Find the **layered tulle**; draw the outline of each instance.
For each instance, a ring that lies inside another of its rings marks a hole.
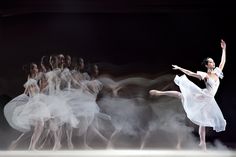
[[[179,87],[182,94],[182,102],[183,106],[188,118],[193,122],[198,125],[202,126],[213,127],[214,130],[218,132],[220,131],[224,131],[226,126],[226,122],[220,109],[214,98],[214,93],[208,89],[207,88],[203,89],[200,88],[187,78],[185,74],[181,76],[176,76],[174,80],[175,82]],[[218,88],[218,86],[211,85],[211,89],[212,88]],[[209,82],[205,84],[210,86]],[[211,82],[212,84],[212,80],[210,80]],[[215,91],[214,89],[212,90]]]

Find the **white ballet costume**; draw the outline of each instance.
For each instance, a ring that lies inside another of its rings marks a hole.
[[[67,108],[69,113],[70,113],[67,121],[67,124],[70,124],[71,127],[75,128],[79,127],[79,120],[77,118],[73,108],[73,103],[80,101],[77,97],[78,97],[75,93],[75,89],[72,89],[71,87],[71,83],[73,78],[69,69],[68,68],[64,68],[62,72],[60,74],[60,80],[61,78],[60,87],[61,91],[60,92],[60,96],[66,103]]]
[[[37,121],[47,121],[50,117],[50,112],[46,103],[45,102],[45,97],[44,95],[39,93],[39,88],[35,79],[30,78],[24,85],[24,87],[29,89],[33,89],[33,91],[29,91],[29,96],[25,95],[27,94],[22,94],[12,100],[8,103],[6,105],[4,109],[4,114],[6,118],[6,119],[11,127],[21,132],[26,132],[30,131],[32,126],[35,126]]]
[[[220,83],[219,79],[215,80],[214,79],[209,77],[205,82],[206,88],[202,89],[200,88],[186,77],[186,75],[178,76],[177,74],[174,80],[174,81],[179,87],[182,94],[182,101],[183,107],[186,113],[188,118],[194,123],[200,126],[211,127],[217,132],[224,131],[226,126],[226,120],[225,120],[221,111],[214,97],[216,93]],[[221,70],[217,67],[214,70],[214,72],[218,77],[222,79],[223,78],[223,74]],[[199,71],[196,73],[200,75],[202,80],[207,76],[207,73]]]
[[[67,101],[65,98],[64,91],[63,93],[60,89],[61,81],[60,76],[61,72],[62,71],[58,68],[45,74],[47,78],[48,83],[48,87],[46,87],[48,90],[47,102],[51,115],[52,120],[53,118],[57,126],[61,126],[66,123],[72,124],[71,125],[72,127],[76,127],[78,125],[78,121],[76,119],[67,103]]]

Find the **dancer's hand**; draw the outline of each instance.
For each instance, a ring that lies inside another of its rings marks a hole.
[[[222,38],[221,41],[221,47],[222,49],[226,49],[226,44],[224,40]]]
[[[176,70],[180,70],[180,67],[176,65],[172,65],[173,69]]]

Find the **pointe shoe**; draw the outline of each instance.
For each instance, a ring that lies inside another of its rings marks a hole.
[[[57,144],[55,144],[53,148],[53,150],[59,150],[61,148],[61,144],[59,143]]]
[[[207,150],[206,145],[206,143],[200,143],[199,146],[202,150],[206,151]]]
[[[113,149],[114,148],[113,144],[109,141],[106,147],[106,149]]]
[[[162,92],[157,90],[150,90],[149,93],[150,95],[155,96],[160,96]]]
[[[83,149],[88,150],[92,150],[92,148],[86,144],[83,146]]]
[[[140,150],[143,150],[145,146],[145,143],[142,143],[140,147]]]
[[[40,145],[38,149],[41,150],[44,148],[45,142],[42,142],[44,143]]]
[[[69,150],[73,150],[74,149],[74,145],[72,143],[68,143],[68,148]]]
[[[16,149],[17,145],[17,142],[15,141],[14,140],[8,148],[9,150],[13,150]]]
[[[176,146],[176,149],[179,150],[181,149],[181,144],[179,142]]]
[[[28,150],[31,151],[35,151],[38,150],[34,147],[30,146]]]

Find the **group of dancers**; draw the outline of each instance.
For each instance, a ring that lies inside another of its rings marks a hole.
[[[97,118],[107,120],[111,120],[111,115],[102,113],[96,101],[98,94],[104,86],[98,79],[99,70],[96,64],[90,67],[90,73],[84,72],[85,62],[81,57],[77,60],[73,59],[69,55],[57,54],[58,55],[44,56],[41,58],[40,71],[36,64],[32,63],[24,67],[28,76],[27,81],[24,85],[25,91],[21,94],[7,103],[4,109],[4,114],[10,126],[23,133],[19,137],[10,144],[10,149],[14,149],[26,132],[33,131],[29,146],[29,150],[42,149],[47,141],[50,133],[53,137],[52,151],[61,149],[62,133],[65,130],[68,149],[73,149],[72,135],[75,130],[79,136],[83,136],[84,144],[88,148],[86,141],[88,128],[90,128],[104,140],[107,140],[99,131],[95,122]],[[199,126],[200,147],[206,150],[206,142],[205,138],[206,134],[205,127],[211,127],[217,132],[225,130],[226,122],[220,109],[214,98],[220,83],[219,78],[223,78],[223,70],[226,59],[226,43],[221,39],[222,56],[219,67],[215,67],[214,59],[207,57],[202,64],[207,68],[207,72],[198,71],[196,73],[173,64],[173,69],[182,71],[185,75],[175,77],[174,81],[179,87],[181,91],[168,91],[150,90],[149,93],[152,96],[159,96],[164,95],[179,98],[182,103],[187,116],[192,122]],[[189,80],[186,75],[198,78],[200,80],[204,80],[206,88],[202,89]]]
[[[91,127],[95,117],[98,116],[106,119],[110,119],[110,116],[100,113],[98,105],[96,103],[97,94],[101,90],[102,85],[96,78],[98,74],[98,66],[94,64],[91,66],[90,75],[86,72],[84,72],[84,60],[81,58],[72,61],[69,55],[65,56],[62,54],[57,55],[51,55],[50,57],[44,56],[41,59],[41,70],[39,71],[38,66],[34,63],[24,66],[24,68],[28,75],[27,82],[24,84],[25,92],[12,100],[5,106],[4,111],[5,116],[10,126],[22,133],[19,138],[12,142],[10,149],[14,149],[20,141],[23,136],[33,128],[33,133],[31,137],[29,148],[31,150],[36,149],[36,145],[42,148],[47,140],[49,134],[53,134],[54,139],[54,143],[52,147],[53,150],[57,150],[61,148],[61,143],[62,131],[65,130],[67,138],[68,148],[73,150],[72,137],[72,131],[76,128],[79,135],[84,136],[84,140],[86,143],[86,134],[88,127]],[[94,131],[98,133],[100,133],[96,130]]]

